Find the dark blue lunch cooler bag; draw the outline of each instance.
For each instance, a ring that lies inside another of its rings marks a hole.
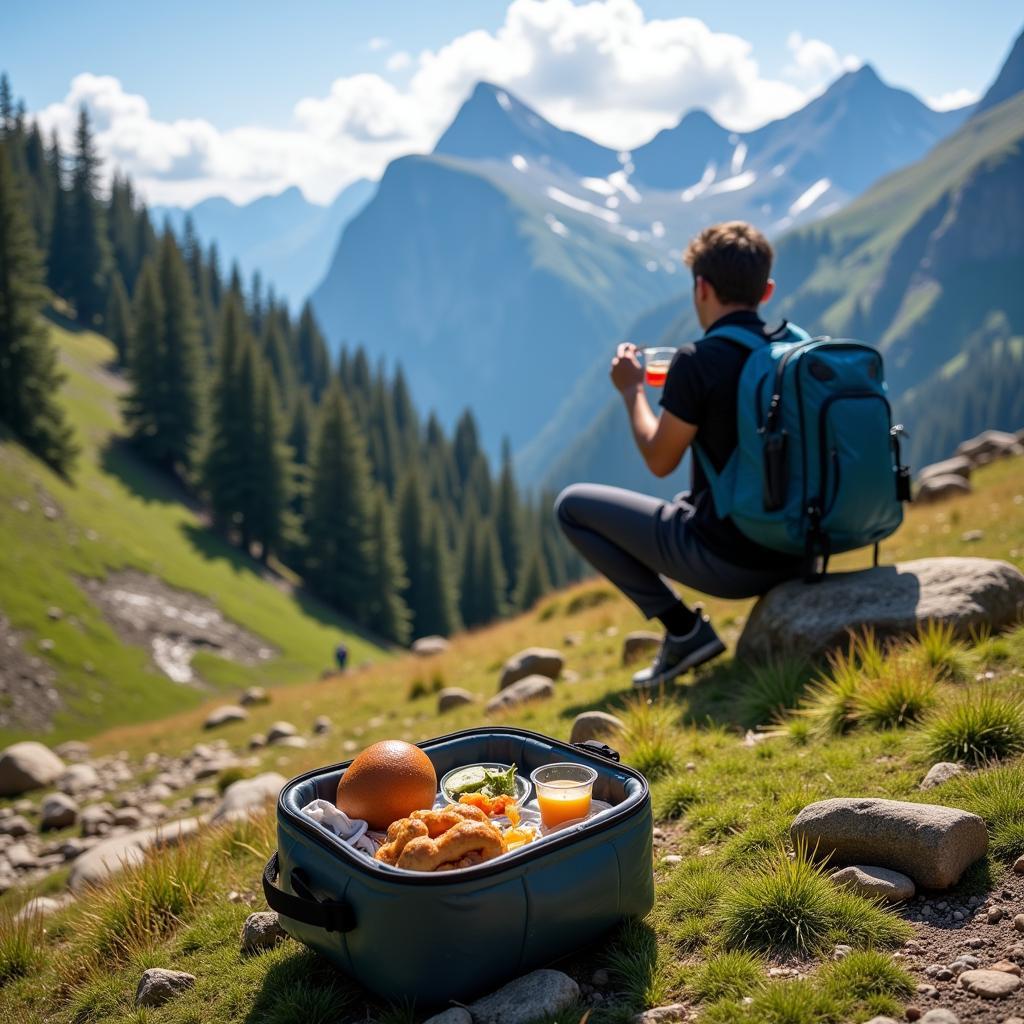
[[[653,905],[652,814],[648,785],[640,772],[612,760],[618,755],[599,744],[570,745],[534,732],[508,727],[469,729],[420,743],[440,778],[451,768],[478,762],[515,763],[524,777],[543,764],[574,760],[597,770],[594,797],[612,804],[613,809],[493,861],[452,873],[415,875],[362,857],[301,813],[301,808],[316,798],[334,800],[338,781],[351,762],[312,771],[291,780],[281,791],[277,807],[278,849],[263,874],[268,905],[279,913],[282,928],[380,996],[428,1005],[472,998],[594,941],[624,918],[644,916]]]

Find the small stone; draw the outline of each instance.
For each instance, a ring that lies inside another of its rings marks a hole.
[[[1022,855],[1016,859],[1013,865],[1014,872],[1020,875],[1024,875],[1024,855]]]
[[[916,986],[916,992],[920,995],[927,997],[935,996],[938,993],[938,989],[934,986],[926,983],[921,983]]]
[[[1004,998],[1015,992],[1021,986],[1021,978],[1001,971],[987,970],[969,970],[959,976],[959,985],[968,991],[987,999],[995,999]]]
[[[603,987],[609,984],[609,974],[607,970],[603,968],[598,968],[591,977],[591,983],[596,986]]]
[[[853,951],[851,946],[844,944],[839,944],[833,949],[832,958],[835,962],[846,958]]]
[[[1007,960],[999,960],[990,966],[989,970],[1000,971],[1021,977],[1021,967],[1017,964]]]
[[[304,737],[296,735],[294,736],[285,736],[273,742],[274,747],[280,747],[302,749],[308,747],[308,740]]]
[[[332,727],[331,719],[325,715],[320,715],[314,720],[313,727],[313,733],[317,735],[326,734]]]
[[[960,1024],[958,1016],[951,1010],[944,1008],[937,1008],[928,1011],[921,1020],[921,1024]]]
[[[984,531],[980,529],[973,529],[963,532],[961,535],[961,541],[965,543],[972,543],[980,541],[984,538]]]
[[[628,665],[649,654],[654,654],[660,647],[664,638],[663,634],[650,631],[634,631],[627,634],[623,639],[622,660],[622,665]]]
[[[915,1005],[911,1004],[906,1007],[904,1012],[906,1020],[911,1021],[918,1021],[922,1015],[922,1010]]]
[[[113,823],[118,826],[132,828],[136,828],[141,824],[143,815],[140,809],[134,805],[116,809],[113,815]]]
[[[453,709],[474,703],[477,698],[472,692],[460,687],[446,687],[439,691],[437,697],[437,713],[444,713]]]
[[[243,721],[248,718],[248,713],[243,707],[236,705],[225,705],[213,710],[204,721],[203,728],[209,730],[223,726],[231,723]]]
[[[19,796],[34,789],[42,788],[54,784],[66,769],[63,761],[43,744],[33,741],[23,741],[12,745],[0,752],[0,796]]]
[[[554,685],[550,679],[539,675],[532,675],[516,681],[488,701],[485,707],[486,712],[490,714],[515,707],[534,700],[551,698],[554,694]]]
[[[249,738],[248,745],[248,749],[253,750],[261,749],[265,747],[267,742],[264,734],[256,733]]]
[[[499,682],[499,691],[503,690],[522,679],[533,676],[541,676],[551,680],[557,679],[564,668],[564,659],[561,653],[553,649],[537,648],[527,648],[505,662]]]
[[[268,730],[266,736],[266,740],[269,745],[277,744],[285,738],[297,735],[298,731],[294,725],[286,721],[279,721],[272,724]]]
[[[682,856],[678,855],[667,855],[660,860],[663,866],[675,866],[681,864],[683,860]]]
[[[976,949],[980,949],[984,944],[984,940],[979,937],[973,937],[967,941],[967,945],[971,948]]]
[[[40,896],[29,900],[16,914],[14,920],[19,922],[33,918],[41,919],[62,909],[72,901],[70,897],[57,899],[50,897]]]
[[[688,1018],[688,1008],[682,1004],[672,1004],[647,1010],[637,1014],[632,1019],[632,1024],[670,1024],[670,1022],[685,1022]]]
[[[461,1007],[453,1007],[427,1019],[423,1024],[473,1024],[473,1019],[467,1010]]]
[[[1024,932],[1024,914],[1017,914],[1013,919],[1013,928],[1019,932]]]
[[[276,912],[267,911],[254,913],[248,916],[243,926],[241,936],[241,953],[246,954],[255,954],[272,948],[288,938],[287,934],[281,927]]]
[[[963,773],[963,768],[960,764],[953,762],[938,762],[931,767],[920,784],[920,789],[925,790],[935,787]]]
[[[581,997],[577,982],[562,972],[550,969],[540,969],[520,977],[493,993],[475,1002],[467,1008],[475,1024],[529,1024],[538,1019],[560,1014],[574,1004]]]
[[[899,1023],[890,1017],[882,1015],[877,1015],[865,1023],[868,1024],[897,1024]]]
[[[16,814],[8,817],[0,821],[0,835],[5,835],[15,838],[31,834],[33,830],[32,826],[28,820],[20,814]]]
[[[155,1007],[160,1006],[194,986],[196,981],[195,976],[187,973],[159,968],[150,968],[144,972],[139,982],[135,996],[135,1007]]]
[[[260,705],[269,703],[270,699],[269,695],[263,687],[254,686],[246,689],[239,698],[239,704],[242,706],[249,706]]]
[[[946,967],[943,967],[935,973],[935,977],[937,980],[944,981],[952,980],[954,976],[953,971]]]
[[[913,880],[906,875],[889,869],[862,865],[855,865],[841,869],[831,876],[832,883],[850,889],[863,896],[881,898],[889,902],[902,902],[913,898],[915,894],[915,886]]]
[[[572,726],[569,742],[575,744],[589,740],[620,735],[625,729],[625,724],[616,716],[606,712],[595,710],[580,713],[575,719]]]
[[[996,906],[989,909],[987,916],[987,924],[998,924],[1005,914],[1001,907]]]
[[[77,821],[79,810],[78,805],[73,798],[63,793],[55,793],[48,796],[43,800],[40,810],[40,831],[63,828],[73,825]]]
[[[451,646],[448,640],[441,636],[435,635],[430,635],[418,639],[413,642],[411,649],[414,654],[419,657],[429,657],[446,652]]]

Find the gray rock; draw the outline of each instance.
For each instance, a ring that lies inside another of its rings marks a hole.
[[[450,649],[450,643],[446,638],[436,635],[432,635],[419,638],[413,642],[411,649],[413,654],[419,657],[429,657],[441,654]]]
[[[115,810],[113,816],[113,824],[117,826],[129,828],[137,828],[142,822],[143,818],[143,814],[140,808],[135,806],[125,806]]]
[[[57,787],[61,792],[74,796],[102,786],[100,776],[92,765],[85,763],[77,763],[70,765],[57,781]]]
[[[100,804],[87,807],[80,813],[79,820],[82,837],[88,837],[99,836],[108,830],[114,821],[113,810],[108,806]]]
[[[270,697],[267,691],[262,687],[254,686],[246,689],[241,695],[239,699],[239,704],[243,707],[266,704],[270,702]]]
[[[440,714],[459,707],[474,703],[477,699],[476,695],[466,689],[458,687],[445,687],[438,692],[437,710]]]
[[[262,734],[256,733],[251,736],[248,742],[248,749],[252,750],[263,749],[266,745],[266,737]]]
[[[268,745],[272,745],[279,742],[284,738],[297,735],[298,731],[294,725],[286,721],[278,721],[273,723],[267,731],[266,738]]]
[[[460,1007],[453,1007],[429,1018],[423,1024],[474,1024],[473,1019],[468,1011]]]
[[[248,713],[243,707],[236,705],[226,705],[215,709],[208,715],[203,724],[203,728],[207,730],[217,728],[232,723],[243,721],[248,718]]]
[[[79,810],[78,805],[73,798],[64,793],[55,793],[46,797],[42,802],[40,810],[40,830],[44,831],[72,826],[77,821]]]
[[[926,1012],[920,1020],[920,1024],[960,1024],[959,1017],[951,1010],[944,1008],[936,1008]]]
[[[963,768],[960,764],[953,762],[938,762],[931,767],[922,781],[919,788],[925,790],[935,787],[963,773]]]
[[[903,902],[913,898],[916,890],[913,880],[904,874],[889,869],[870,866],[854,865],[841,869],[832,875],[831,879],[834,884],[850,889],[863,896],[870,898],[880,898],[889,902]]]
[[[14,920],[18,922],[34,918],[41,919],[51,915],[67,906],[73,900],[70,896],[59,898],[40,896],[29,900],[16,914]]]
[[[998,458],[1020,455],[1024,449],[1015,434],[996,430],[986,430],[972,438],[961,443],[955,451],[954,456],[963,456],[970,460],[974,467],[984,465]]]
[[[952,475],[960,476],[969,480],[972,472],[972,462],[965,456],[955,456],[923,467],[917,475],[918,482],[934,477]]]
[[[583,742],[590,739],[620,735],[625,730],[625,725],[620,719],[613,715],[602,711],[595,711],[583,712],[577,716],[573,723],[570,736],[570,743]]]
[[[81,762],[87,760],[90,754],[90,747],[86,742],[71,740],[58,745],[54,749],[54,753],[67,762]]]
[[[0,835],[4,835],[16,838],[33,833],[33,829],[31,824],[23,815],[12,815],[0,821]]]
[[[972,489],[970,481],[957,474],[948,474],[929,477],[921,481],[914,493],[914,503],[922,505],[931,504],[971,493]]]
[[[63,761],[43,744],[33,741],[24,741],[11,745],[0,753],[0,796],[17,796],[32,790],[49,786],[56,782],[66,768]]]
[[[279,747],[301,749],[307,748],[310,742],[304,737],[296,735],[294,736],[284,736],[272,742],[275,747]]]
[[[832,855],[834,864],[872,863],[905,873],[924,888],[945,889],[955,884],[967,868],[986,854],[988,833],[983,818],[965,811],[934,805],[870,798],[835,798],[811,803],[799,813],[790,830],[793,842],[802,841],[820,856]]]
[[[531,1024],[538,1019],[561,1013],[579,999],[579,986],[572,978],[559,971],[540,968],[509,983],[494,993],[470,1005],[468,1009],[474,1024]]]
[[[1007,997],[1017,991],[1021,985],[1021,979],[1014,975],[1002,971],[986,970],[968,970],[959,975],[958,984],[966,990],[983,998],[990,999],[998,999]]]
[[[552,680],[557,679],[564,667],[564,658],[558,650],[533,647],[525,649],[505,662],[499,682],[499,690],[504,690],[518,681],[531,676],[541,676]]]
[[[317,735],[322,735],[328,733],[332,727],[331,719],[325,715],[318,715],[314,721],[313,726],[313,733]]]
[[[795,580],[779,585],[759,600],[749,617],[738,644],[738,657],[761,662],[784,653],[815,659],[838,647],[846,647],[850,633],[870,626],[879,640],[916,634],[919,627],[931,620],[951,626],[956,637],[967,640],[980,629],[997,631],[1016,622],[1024,610],[1024,574],[1008,563],[990,559],[944,557],[923,559],[848,573],[830,574],[817,585]]]
[[[277,913],[268,911],[250,914],[244,923],[241,934],[241,953],[246,954],[255,954],[272,948],[289,937],[287,933],[281,928]]]
[[[210,819],[213,823],[229,821],[246,816],[265,807],[269,800],[276,799],[286,781],[278,772],[267,772],[248,779],[238,780],[227,787],[217,808]]]
[[[687,1007],[682,1004],[671,1004],[640,1012],[632,1017],[632,1024],[671,1024],[688,1020],[689,1014]]]
[[[898,1022],[893,1018],[886,1016],[880,1015],[872,1018],[865,1024],[898,1024]]]
[[[97,884],[128,866],[135,866],[142,862],[147,848],[172,845],[189,837],[199,830],[200,823],[196,818],[190,818],[115,836],[98,843],[74,861],[69,876],[68,885],[72,892],[78,893],[89,887]]]
[[[1024,875],[1024,854],[1015,860],[1013,867],[1014,872],[1019,875]]]
[[[504,689],[488,701],[485,707],[487,713],[492,713],[513,708],[533,700],[551,698],[554,694],[554,685],[550,679],[537,675],[521,679]]]
[[[191,988],[195,985],[196,978],[193,974],[160,968],[150,968],[143,973],[138,984],[134,1001],[136,1007],[158,1007]]]
[[[653,654],[659,649],[664,638],[662,634],[650,631],[641,630],[628,633],[623,640],[622,659],[622,664],[627,665],[647,655]]]

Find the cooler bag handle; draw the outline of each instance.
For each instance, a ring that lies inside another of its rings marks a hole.
[[[586,740],[573,745],[592,754],[600,756],[618,763],[622,760],[618,751],[606,744],[596,740]]]
[[[299,869],[292,869],[291,881],[295,894],[288,893],[276,885],[279,869],[279,853],[275,852],[267,862],[263,875],[263,889],[268,906],[279,914],[310,926],[321,928],[328,932],[349,932],[356,927],[355,916],[349,904],[343,901],[327,900],[318,900],[307,886]]]

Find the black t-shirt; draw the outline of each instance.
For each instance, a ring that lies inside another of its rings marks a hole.
[[[750,351],[726,338],[706,338],[683,346],[675,354],[666,378],[660,403],[664,409],[698,429],[697,438],[715,469],[720,472],[737,446],[737,393],[740,374]],[[717,517],[707,477],[692,451],[692,490],[689,500],[695,509],[689,523],[701,541],[714,553],[728,562],[767,568],[788,567],[798,561],[794,556],[765,548],[746,537],[729,517]],[[768,337],[763,320],[753,310],[729,313],[714,323],[707,332],[729,324],[740,325]]]

